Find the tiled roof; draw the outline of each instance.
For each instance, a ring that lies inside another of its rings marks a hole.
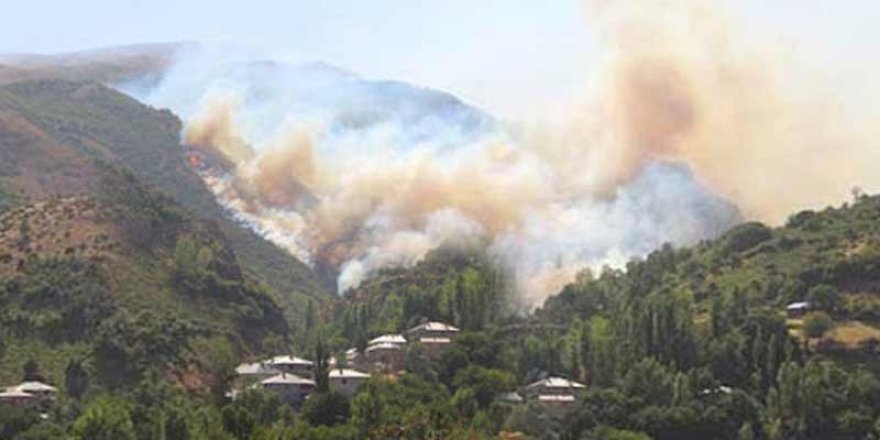
[[[407,341],[403,335],[397,334],[385,334],[372,339],[369,341],[369,345],[372,345],[382,343],[389,343],[400,344],[402,345],[407,343]]]
[[[26,381],[13,388],[14,391],[20,391],[28,393],[39,392],[56,392],[57,388],[41,382],[37,381]]]
[[[549,377],[542,380],[531,384],[526,387],[529,388],[544,387],[551,388],[576,388],[578,389],[587,387],[584,385],[564,378],[558,377]]]
[[[432,321],[416,326],[409,330],[409,332],[423,331],[448,332],[458,332],[459,329],[451,325],[440,322]]]
[[[236,369],[236,373],[239,375],[268,375],[275,374],[279,373],[279,371],[266,363],[260,362],[255,363],[247,363],[239,365]]]
[[[277,356],[268,361],[269,364],[274,365],[296,365],[311,366],[314,364],[312,361],[302,358],[290,355],[284,355],[282,356]]]
[[[796,302],[788,304],[786,307],[787,310],[797,310],[809,308],[812,305],[808,302],[804,301],[802,302]]]
[[[348,369],[332,369],[329,373],[329,378],[369,378],[371,375],[356,370]]]

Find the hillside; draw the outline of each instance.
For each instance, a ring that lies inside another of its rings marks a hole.
[[[328,297],[310,270],[295,258],[229,218],[215,200],[213,195],[186,162],[186,153],[178,141],[181,123],[171,112],[152,109],[114,90],[92,83],[79,83],[54,80],[21,82],[0,87],[0,106],[9,121],[9,133],[27,132],[54,144],[68,156],[85,163],[82,167],[88,168],[90,160],[97,160],[130,170],[141,180],[163,191],[201,218],[213,222],[228,239],[244,270],[272,287],[291,320],[297,322],[301,319],[308,297],[321,301]],[[78,178],[90,172],[81,169],[59,172],[52,167],[77,167],[57,153],[46,154],[33,148],[26,151],[16,144],[16,138],[9,138],[4,154],[10,155],[8,164],[21,163],[8,171],[24,170],[23,175],[5,176],[7,192],[14,196],[39,196],[88,190]],[[27,129],[13,128],[14,122],[27,125]]]
[[[96,385],[129,387],[150,369],[175,376],[177,382],[199,390],[210,385],[215,350],[241,355],[291,345],[290,335],[301,325],[308,301],[329,299],[305,265],[227,217],[197,175],[185,164],[186,154],[177,141],[181,122],[169,112],[152,109],[99,84],[55,80],[21,82],[0,86],[0,343],[0,383],[15,381],[25,360],[35,359],[52,382],[60,383],[64,367],[72,359],[82,359],[105,378]]]
[[[151,78],[155,79],[161,71],[169,66],[176,52],[188,45],[183,43],[168,43],[164,44],[150,44],[116,47],[53,55],[20,54],[14,55],[0,55],[0,85],[27,80],[61,79],[75,81],[119,82],[136,79]]]
[[[491,261],[480,248],[459,249],[443,247],[428,254],[424,260],[412,268],[401,268],[385,270],[356,289],[346,292],[342,302],[336,305],[336,320],[344,337],[351,340],[387,333],[395,333],[413,327],[426,318],[452,323],[466,330],[480,330],[506,316],[513,310],[502,270]]]
[[[222,347],[235,353],[261,350],[267,342],[284,340],[290,331],[282,312],[266,291],[244,276],[231,248],[217,228],[193,217],[170,199],[141,185],[132,174],[105,164],[93,163],[77,181],[87,190],[75,195],[55,195],[20,203],[0,214],[0,348],[0,382],[11,382],[19,379],[20,368],[27,359],[36,361],[45,377],[60,384],[65,366],[75,358],[98,371],[97,387],[128,388],[150,370],[169,375],[187,386],[198,389],[209,385],[215,366],[210,364],[212,350]],[[20,143],[27,150],[34,144]]]
[[[716,240],[705,242],[692,248],[659,250],[642,262],[632,262],[625,272],[611,272],[603,274],[597,279],[570,286],[546,304],[543,313],[548,319],[566,319],[573,314],[588,315],[595,312],[598,304],[594,299],[609,295],[615,283],[637,284],[645,293],[682,288],[692,292],[698,307],[706,313],[710,310],[713,300],[742,294],[751,306],[781,309],[788,303],[809,300],[811,289],[821,285],[831,286],[841,294],[831,312],[880,324],[880,200],[880,196],[859,196],[852,204],[820,211],[804,211],[792,215],[783,227],[771,228],[758,223],[746,223],[734,228]]]

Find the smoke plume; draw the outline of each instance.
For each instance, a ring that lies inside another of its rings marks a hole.
[[[828,86],[808,66],[770,42],[747,38],[745,33],[735,33],[717,3],[697,0],[638,2],[608,0],[591,3],[594,20],[600,24],[609,53],[605,69],[605,86],[593,109],[599,118],[585,123],[599,124],[608,132],[603,137],[613,141],[595,143],[601,155],[612,156],[618,161],[602,183],[612,185],[632,178],[645,164],[662,158],[685,162],[711,187],[738,204],[747,216],[777,224],[795,210],[839,202],[857,185],[876,187],[880,180],[872,170],[880,154],[875,136],[866,136],[870,122],[864,116],[868,111],[842,112],[854,101],[850,95],[827,93]]]
[[[878,153],[856,122],[838,116],[836,97],[816,94],[813,82],[788,60],[737,36],[716,9],[689,0],[644,2],[592,1],[589,24],[600,28],[606,51],[601,70],[593,73],[595,92],[562,127],[515,131],[446,94],[395,83],[371,81],[325,66],[291,67],[276,63],[233,62],[187,53],[156,89],[142,98],[153,104],[172,107],[186,118],[184,141],[194,147],[217,149],[234,166],[203,175],[232,214],[311,265],[334,271],[340,292],[355,287],[382,268],[413,265],[430,250],[451,243],[486,243],[490,253],[510,270],[522,304],[532,307],[573,279],[582,269],[621,265],[629,258],[646,254],[664,243],[687,244],[718,234],[740,220],[740,210],[748,217],[777,223],[794,210],[840,201],[854,185],[873,185],[877,179],[869,170]]]

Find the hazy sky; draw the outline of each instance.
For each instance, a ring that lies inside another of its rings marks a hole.
[[[595,59],[595,39],[580,0],[311,0],[79,0],[75,1],[31,0],[4,4],[4,20],[0,30],[0,53],[27,52],[51,53],[122,44],[179,40],[233,43],[263,49],[291,61],[322,60],[374,77],[401,79],[450,90],[475,103],[497,111],[522,112],[525,105],[541,106],[582,89],[583,73]],[[869,0],[739,0],[731,3],[736,20],[771,31],[794,46],[817,48],[830,57],[855,58],[866,49],[876,54],[880,45],[880,2]]]

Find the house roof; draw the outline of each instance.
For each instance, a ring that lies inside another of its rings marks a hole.
[[[329,373],[329,378],[369,378],[371,375],[356,370],[350,369],[332,369]]]
[[[524,398],[516,392],[509,392],[498,395],[497,400],[507,402],[516,402],[514,403],[523,402]]]
[[[377,344],[371,346],[366,349],[366,352],[370,352],[378,350],[401,350],[403,349],[400,345],[386,342]]]
[[[263,362],[256,362],[254,363],[247,363],[239,365],[236,369],[236,373],[239,375],[268,375],[277,374],[280,372],[271,366]]]
[[[797,302],[791,303],[786,306],[786,310],[792,311],[793,310],[800,310],[809,308],[811,305],[810,303],[806,301],[801,301],[803,302]]]
[[[302,358],[291,355],[284,355],[280,356],[277,356],[269,360],[268,363],[272,365],[292,365],[309,366],[313,366],[314,364],[312,361]]]
[[[451,325],[440,322],[433,321],[431,322],[424,323],[410,329],[408,332],[426,331],[439,332],[458,332],[459,329]]]
[[[315,382],[309,379],[306,379],[293,374],[283,373],[277,375],[261,381],[261,384],[266,385],[273,385],[277,384],[288,385],[315,385]]]
[[[708,388],[702,389],[698,394],[702,396],[706,395],[719,394],[730,394],[734,391],[731,387],[723,385],[713,388]]]
[[[0,399],[5,399],[26,398],[32,398],[36,397],[32,394],[12,388],[6,391],[0,393]]]
[[[56,392],[57,388],[47,384],[37,381],[27,381],[20,384],[13,389],[16,391],[20,391],[28,393],[41,392]]]
[[[525,388],[535,388],[539,387],[554,388],[574,388],[578,389],[585,388],[586,386],[577,382],[572,381],[568,379],[559,377],[552,377],[552,376],[531,384]]]
[[[371,345],[382,343],[391,343],[398,344],[402,345],[407,343],[407,341],[403,335],[399,334],[386,334],[374,338],[370,340],[368,344]]]

